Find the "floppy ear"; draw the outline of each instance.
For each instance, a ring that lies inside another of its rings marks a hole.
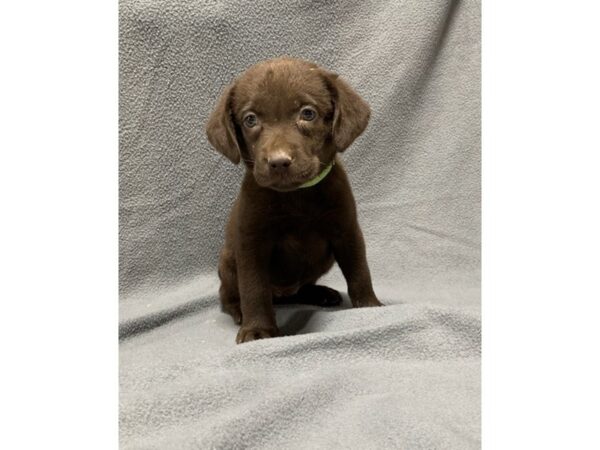
[[[206,133],[209,141],[213,147],[224,155],[235,164],[240,163],[240,149],[233,121],[231,106],[232,95],[234,86],[233,84],[225,89],[209,118],[206,127]]]
[[[343,80],[336,74],[326,72],[326,81],[333,96],[334,109],[334,113],[332,129],[333,141],[339,152],[343,151],[350,146],[355,139],[362,134],[368,124],[370,116],[370,109],[368,104]]]

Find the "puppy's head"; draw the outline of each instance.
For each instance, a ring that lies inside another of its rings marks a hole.
[[[215,148],[236,164],[242,160],[252,172],[259,185],[281,191],[294,190],[307,181],[317,176],[334,158],[336,152],[344,151],[366,128],[370,114],[369,107],[350,86],[336,75],[305,61],[287,58],[281,58],[260,63],[250,68],[225,89],[208,121],[206,130],[209,141]]]

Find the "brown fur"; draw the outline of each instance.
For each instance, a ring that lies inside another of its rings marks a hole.
[[[207,124],[207,136],[212,145],[234,163],[243,162],[247,168],[239,195],[232,209],[219,264],[220,298],[223,309],[241,326],[236,339],[237,343],[279,335],[273,308],[273,298],[284,297],[288,300],[324,305],[337,305],[341,300],[338,291],[314,284],[337,261],[347,281],[349,296],[354,307],[382,305],[374,294],[366,258],[364,241],[357,219],[355,203],[346,174],[335,154],[346,149],[366,128],[370,114],[369,106],[338,76],[305,61],[288,58],[281,58],[260,63],[250,68],[226,88]],[[315,186],[298,189],[301,184],[317,176],[334,159],[335,164],[329,174]],[[317,114],[314,119],[304,120],[306,113],[303,109],[312,109]]]

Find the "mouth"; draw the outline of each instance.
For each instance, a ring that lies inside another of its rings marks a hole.
[[[265,175],[255,174],[255,179],[260,186],[272,189],[281,192],[289,192],[298,189],[303,184],[312,179],[318,175],[318,170],[312,167],[292,173],[272,174]]]

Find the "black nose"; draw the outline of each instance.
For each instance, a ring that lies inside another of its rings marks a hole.
[[[268,163],[271,169],[281,171],[286,169],[291,165],[292,161],[292,159],[288,156],[278,156],[276,157],[270,158],[268,159]]]

